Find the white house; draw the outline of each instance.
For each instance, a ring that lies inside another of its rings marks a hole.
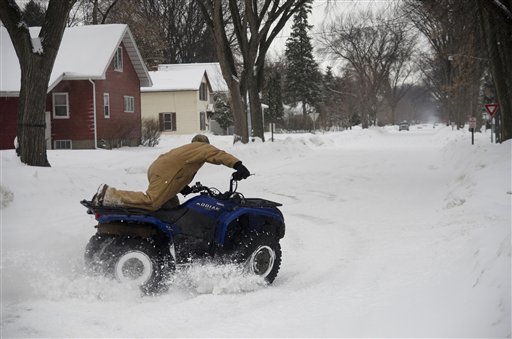
[[[211,85],[213,93],[228,93],[228,88],[226,83],[223,77],[219,62],[214,62],[212,63],[196,63],[174,64],[160,64],[158,67],[158,71],[181,70],[194,70],[192,69],[206,70],[207,75]]]
[[[205,132],[209,130],[209,120],[208,113],[213,111],[213,107],[212,88],[205,68],[198,68],[176,67],[177,68],[149,72],[153,85],[152,87],[141,87],[142,119],[157,119],[160,125],[160,129],[163,133],[170,134],[191,134],[201,132]]]

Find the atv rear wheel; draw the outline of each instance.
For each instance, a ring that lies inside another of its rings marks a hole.
[[[113,236],[95,235],[91,239],[87,247],[85,255],[86,265],[95,272],[114,278],[120,282],[136,285],[146,294],[152,294],[162,292],[165,288],[165,280],[174,268],[174,263],[172,262],[169,251],[165,246],[158,246],[153,240],[129,236]]]
[[[244,263],[246,271],[252,274],[258,275],[264,278],[268,283],[272,283],[276,277],[280,268],[282,252],[279,241],[268,232],[263,232],[251,231],[248,233],[243,235],[238,242],[238,249],[235,257],[237,262]]]
[[[85,267],[89,273],[96,274],[104,275],[106,272],[106,267],[103,259],[106,248],[116,239],[112,236],[101,234],[96,234],[91,237],[85,249],[84,257]]]

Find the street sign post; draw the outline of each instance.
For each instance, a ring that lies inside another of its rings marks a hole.
[[[491,143],[493,143],[493,138],[495,126],[494,125],[495,119],[494,121],[494,116],[495,114],[498,109],[498,104],[494,103],[490,103],[492,104],[485,104],[485,108],[487,112],[491,118],[492,123],[491,124]]]
[[[316,112],[312,112],[311,114],[310,112],[310,115],[313,121],[313,132],[317,131],[316,130],[316,121],[319,115],[320,114]]]
[[[471,136],[472,144],[473,146],[474,144],[474,132],[476,128],[476,117],[470,117],[469,120],[469,127],[471,132],[472,138]]]

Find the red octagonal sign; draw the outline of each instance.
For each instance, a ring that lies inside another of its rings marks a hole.
[[[492,117],[496,113],[498,106],[499,105],[494,103],[492,104],[486,104],[485,107],[488,114]]]

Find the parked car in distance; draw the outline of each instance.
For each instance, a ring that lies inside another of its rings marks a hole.
[[[399,131],[405,130],[409,131],[409,123],[406,121],[404,121],[399,124]]]

